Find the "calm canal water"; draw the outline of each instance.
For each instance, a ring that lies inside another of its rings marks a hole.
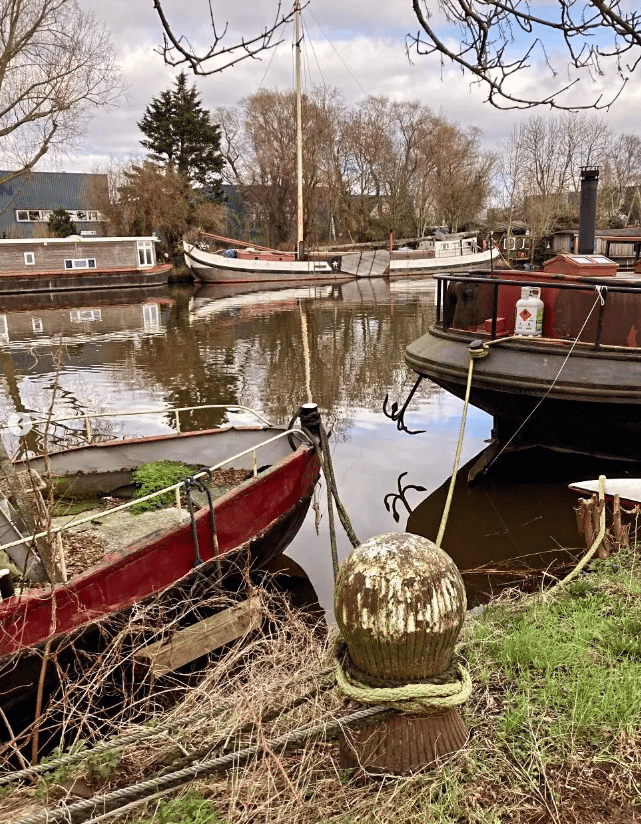
[[[435,539],[456,449],[462,402],[433,385],[423,382],[406,415],[407,427],[426,431],[410,437],[382,413],[383,400],[403,402],[415,379],[403,360],[404,346],[425,331],[434,316],[434,281],[415,279],[389,282],[381,279],[267,291],[237,287],[181,286],[143,291],[34,296],[20,301],[0,298],[0,420],[17,411],[45,412],[57,381],[56,414],[232,403],[256,408],[272,421],[286,423],[310,391],[332,433],[331,444],[338,489],[360,541],[385,532],[409,530]],[[632,472],[631,468],[573,456],[531,451],[497,460],[488,477],[470,489],[465,482],[466,467],[461,468],[443,546],[463,571],[487,565],[503,574],[465,575],[471,604],[484,597],[480,592],[520,580],[522,567],[546,568],[562,547],[581,547],[573,509],[577,497],[567,489],[567,482],[605,473],[612,477]],[[331,614],[332,571],[324,488],[320,496],[321,523],[317,534],[312,512],[287,553],[296,588],[314,592],[323,607]],[[469,412],[461,464],[470,461],[484,446],[491,429],[491,418],[472,407]],[[166,431],[166,416],[151,413],[140,420],[125,419],[114,427],[113,434]],[[220,412],[210,411],[195,423],[210,426],[223,422]],[[340,529],[339,552],[343,559],[352,547]]]

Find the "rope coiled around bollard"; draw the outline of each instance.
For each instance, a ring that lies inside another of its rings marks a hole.
[[[462,704],[468,700],[471,694],[472,686],[470,675],[459,661],[454,664],[451,678],[443,683],[441,677],[428,681],[408,683],[400,686],[373,686],[358,679],[354,674],[354,669],[351,665],[347,646],[341,636],[337,634],[332,649],[334,658],[337,687],[346,697],[358,703],[367,705],[384,706],[405,714],[426,715],[446,711]]]

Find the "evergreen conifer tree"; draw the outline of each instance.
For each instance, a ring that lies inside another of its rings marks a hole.
[[[188,89],[186,73],[181,72],[176,81],[176,87],[165,91],[157,98],[153,98],[138,126],[147,138],[140,142],[149,152],[150,159],[157,163],[168,164],[188,181],[192,187],[205,189],[203,193],[212,199],[222,199],[221,180],[220,175],[224,162],[220,149],[220,127],[211,122],[209,112],[202,107],[195,85]]]
[[[78,233],[76,227],[72,220],[71,216],[63,207],[52,211],[48,220],[48,229],[50,234],[54,237],[64,238]]]

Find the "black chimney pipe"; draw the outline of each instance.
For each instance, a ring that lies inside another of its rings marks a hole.
[[[579,230],[577,254],[594,254],[597,204],[597,191],[599,175],[599,167],[581,167],[581,184],[579,214]]]

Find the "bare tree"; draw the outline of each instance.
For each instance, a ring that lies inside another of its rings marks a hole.
[[[115,103],[122,92],[122,84],[109,35],[90,13],[80,9],[75,0],[0,0],[0,143],[5,166],[13,166],[16,170],[3,178],[5,182],[30,169],[50,150],[73,143],[82,134],[86,121],[95,108],[107,107]]]
[[[641,60],[641,16],[635,5],[624,0],[553,0],[540,6],[518,0],[438,0],[438,12],[428,0],[412,0],[412,6],[420,27],[416,34],[408,36],[408,48],[420,54],[438,54],[451,61],[484,86],[489,102],[498,108],[528,108],[539,105],[571,110],[607,108],[617,98]],[[577,85],[584,79],[593,80],[608,75],[612,78],[609,92],[605,96],[598,88],[584,101],[579,97]],[[548,72],[548,82],[541,78],[544,71]],[[527,80],[535,82],[528,89]]]
[[[108,171],[110,192],[100,202],[100,209],[108,218],[111,232],[117,235],[149,235],[157,233],[162,241],[162,250],[177,258],[180,253],[180,239],[197,225],[209,231],[220,231],[224,225],[224,206],[207,200],[198,190],[192,190],[187,179],[169,165],[162,167],[146,160],[132,161],[125,164],[112,166]]]
[[[216,19],[211,0],[207,0],[208,14],[210,26],[210,45],[200,51],[195,47],[189,37],[177,33],[175,27],[169,20],[165,12],[163,0],[153,0],[153,4],[159,18],[163,32],[163,44],[159,51],[167,64],[175,67],[188,65],[195,74],[208,75],[219,72],[249,58],[257,59],[263,52],[273,49],[283,41],[279,38],[282,28],[292,20],[294,15],[294,6],[284,12],[281,0],[275,0],[273,18],[257,33],[246,37],[242,35],[234,36],[229,40],[229,22]]]
[[[603,164],[599,185],[599,211],[603,216],[603,223],[609,227],[626,226],[634,217],[638,222],[641,209],[641,138],[630,133],[614,136],[609,142],[607,158]]]

